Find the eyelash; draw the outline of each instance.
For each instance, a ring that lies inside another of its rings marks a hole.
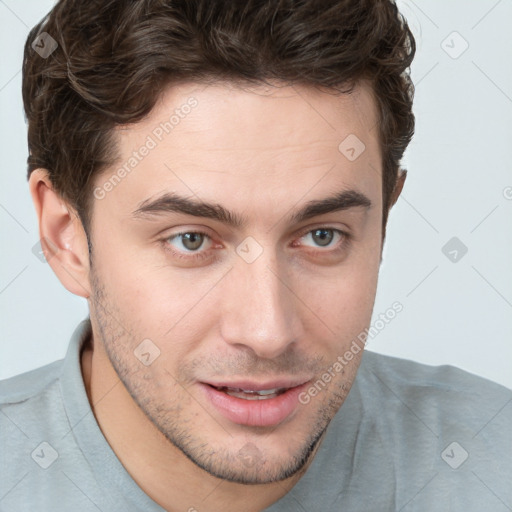
[[[202,260],[210,256],[207,251],[185,253],[177,250],[173,249],[168,242],[172,239],[177,238],[186,234],[198,234],[208,238],[212,238],[208,234],[202,231],[197,231],[191,230],[189,231],[182,231],[164,238],[162,241],[166,250],[168,251],[174,256],[180,259],[185,259],[190,261],[195,260]]]
[[[190,261],[201,261],[207,258],[211,257],[206,250],[199,252],[195,252],[185,253],[181,251],[173,249],[169,243],[170,240],[177,238],[186,234],[197,234],[205,237],[211,239],[209,235],[203,231],[188,230],[190,231],[182,231],[166,237],[161,240],[166,251],[170,252],[175,257]],[[339,229],[323,226],[312,228],[310,228],[303,232],[298,237],[299,240],[308,234],[318,230],[323,230],[332,231],[340,235],[341,239],[336,248],[331,250],[320,250],[314,251],[315,255],[323,253],[328,254],[335,255],[347,248],[351,241],[352,236],[348,233]]]

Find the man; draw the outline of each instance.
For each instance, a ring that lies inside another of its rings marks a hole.
[[[211,511],[502,510],[511,509],[511,391],[451,367],[433,368],[363,351],[372,315],[388,212],[399,196],[407,176],[398,164],[413,134],[412,87],[407,71],[414,54],[414,40],[405,22],[390,1],[250,2],[117,0],[94,2],[60,1],[27,38],[23,74],[23,94],[29,130],[29,183],[46,258],[64,287],[89,301],[90,316],[74,332],[65,360],[2,382],[2,510]],[[398,301],[382,316],[390,318],[402,311]]]

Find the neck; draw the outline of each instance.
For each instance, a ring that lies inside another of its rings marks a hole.
[[[243,485],[219,479],[206,472],[191,461],[160,432],[136,404],[121,381],[101,345],[90,339],[81,352],[81,363],[83,378],[89,401],[99,427],[117,457],[140,488],[157,503],[168,511],[185,510],[207,512],[222,510],[227,512],[243,510],[249,512],[257,512],[265,509],[289,492],[301,477],[311,462],[321,441],[317,445],[308,462],[299,473],[283,481],[267,484]]]

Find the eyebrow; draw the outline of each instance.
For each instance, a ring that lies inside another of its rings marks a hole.
[[[236,228],[242,228],[247,222],[247,218],[229,210],[219,204],[199,201],[172,193],[166,193],[155,199],[150,198],[141,202],[132,214],[133,218],[143,218],[166,215],[173,212],[204,218],[212,219]],[[298,223],[323,214],[359,207],[369,210],[373,204],[367,196],[356,190],[344,190],[330,197],[309,201],[299,210],[290,216],[290,223]]]

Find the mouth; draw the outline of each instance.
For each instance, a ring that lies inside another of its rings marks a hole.
[[[290,388],[278,388],[258,390],[247,390],[240,388],[231,387],[223,386],[218,387],[212,386],[219,391],[227,394],[230,396],[246,400],[264,400],[274,398],[286,392]]]
[[[231,383],[209,383],[203,382],[199,384],[206,396],[207,401],[216,412],[231,422],[239,425],[265,427],[275,426],[283,422],[291,420],[295,415],[299,405],[299,395],[308,385],[309,381],[304,379],[300,381],[280,381],[258,384],[250,381]]]

